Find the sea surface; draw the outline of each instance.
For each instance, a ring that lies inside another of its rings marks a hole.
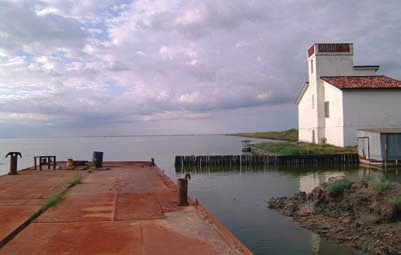
[[[240,240],[255,254],[298,254],[364,254],[349,248],[329,242],[301,227],[289,218],[267,208],[267,203],[272,197],[285,196],[290,196],[300,191],[310,192],[314,187],[325,181],[331,176],[344,175],[351,180],[360,180],[366,175],[373,175],[380,179],[381,173],[360,167],[335,169],[320,167],[263,167],[256,168],[243,167],[211,169],[185,169],[179,166],[175,170],[174,161],[176,155],[241,155],[241,142],[245,138],[222,135],[184,135],[180,136],[144,136],[122,137],[83,137],[61,138],[5,139],[0,139],[0,170],[0,175],[7,174],[9,170],[9,158],[3,157],[9,152],[17,151],[22,153],[22,158],[18,160],[18,170],[33,166],[33,156],[48,155],[55,155],[58,161],[64,161],[68,159],[92,161],[94,151],[103,152],[103,161],[148,161],[154,157],[156,164],[174,181],[188,172],[193,176],[189,182],[189,194],[193,199],[198,198],[203,205]],[[261,139],[251,139],[253,143],[268,141]],[[392,178],[399,179],[399,174],[393,173]]]

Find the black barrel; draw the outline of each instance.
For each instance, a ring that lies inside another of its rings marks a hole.
[[[94,164],[96,168],[102,167],[103,156],[103,152],[94,151],[93,154],[93,164]]]

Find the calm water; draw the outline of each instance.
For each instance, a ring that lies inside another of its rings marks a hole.
[[[149,160],[154,157],[157,165],[167,173],[172,180],[182,177],[183,173],[190,171],[192,175],[189,185],[189,193],[192,198],[198,198],[208,209],[217,218],[249,248],[256,254],[363,254],[326,241],[299,226],[288,218],[268,209],[267,204],[271,197],[284,196],[290,196],[299,191],[309,191],[332,175],[344,175],[351,180],[360,179],[367,174],[380,176],[380,173],[372,172],[365,169],[346,169],[298,168],[294,169],[282,168],[248,169],[222,169],[216,170],[194,169],[174,169],[174,159],[176,155],[222,155],[241,154],[241,142],[244,138],[219,135],[201,135],[197,136],[148,136],[126,137],[91,137],[69,138],[13,139],[0,139],[0,153],[4,155],[0,161],[0,174],[6,174],[9,170],[9,160],[3,157],[10,151],[18,151],[22,153],[23,158],[18,160],[18,169],[29,167],[33,165],[33,155],[56,155],[58,160],[66,160],[70,158],[77,160],[91,160],[93,151],[103,151],[103,161],[136,160]],[[253,143],[267,140],[252,139]],[[399,178],[398,174],[393,173],[392,178]]]

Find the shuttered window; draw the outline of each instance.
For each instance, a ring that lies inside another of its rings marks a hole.
[[[325,101],[324,106],[324,112],[325,118],[329,118],[330,117],[329,112],[329,101]]]

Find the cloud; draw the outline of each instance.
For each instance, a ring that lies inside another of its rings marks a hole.
[[[297,127],[295,99],[307,78],[306,51],[315,42],[354,42],[356,65],[381,64],[381,73],[400,79],[400,63],[395,56],[401,55],[397,31],[401,30],[401,4],[396,1],[379,2],[374,0],[351,2],[345,0],[328,2],[314,1],[248,1],[144,0],[133,1],[91,0],[84,1],[62,0],[0,1],[0,122],[10,128],[15,125],[14,136],[30,133],[34,136],[92,134],[185,133],[233,131],[271,130],[280,127]],[[273,125],[271,119],[283,125]]]

